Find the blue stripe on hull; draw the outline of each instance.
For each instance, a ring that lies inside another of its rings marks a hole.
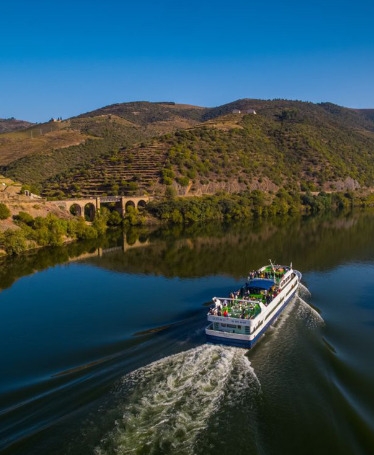
[[[249,349],[253,347],[268,328],[278,317],[283,310],[296,294],[297,288],[295,290],[274,315],[266,324],[255,338],[251,340],[242,340],[231,338],[225,338],[218,336],[210,335],[206,334],[207,340],[213,343],[241,347]]]

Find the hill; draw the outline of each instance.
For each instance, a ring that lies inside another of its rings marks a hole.
[[[150,128],[160,132],[165,132],[170,131],[171,124],[175,128],[185,128],[203,120],[203,116],[209,109],[191,105],[177,104],[173,102],[152,102],[141,101],[139,102],[133,102],[113,104],[78,116],[78,118],[86,118],[94,116],[109,116],[114,115],[126,119],[134,124],[146,128]]]
[[[242,99],[214,108],[180,105],[169,102],[158,103],[138,102],[111,105],[61,122],[52,122],[30,127],[20,132],[0,134],[0,162],[3,174],[32,186],[48,197],[75,197],[85,195],[124,194],[164,194],[166,188],[171,186],[180,194],[212,193],[223,190],[233,192],[249,189],[276,191],[280,188],[320,190],[351,190],[374,187],[374,110],[349,109],[329,103],[316,104],[297,101]]]

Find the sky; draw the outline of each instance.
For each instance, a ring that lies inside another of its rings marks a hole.
[[[0,118],[13,118],[35,122],[44,122],[54,117],[69,118],[107,105],[132,101],[169,101],[213,108],[242,98],[272,99],[279,98],[314,102],[329,102],[351,108],[374,108],[374,0],[315,0],[311,1],[289,0],[234,0],[228,1],[214,0],[66,0],[59,2],[40,0],[4,1],[0,7]]]

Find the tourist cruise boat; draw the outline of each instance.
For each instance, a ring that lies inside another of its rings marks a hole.
[[[227,344],[251,349],[268,328],[276,319],[292,298],[296,295],[302,275],[291,266],[275,265],[270,260],[270,264],[248,274],[248,280],[242,288],[235,292],[231,293],[229,297],[213,297],[214,304],[210,307],[207,317],[209,324],[205,330],[208,341]]]

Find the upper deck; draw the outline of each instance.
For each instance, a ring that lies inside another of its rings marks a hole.
[[[275,266],[271,264],[260,269],[249,273],[248,281],[238,291],[230,293],[230,297],[214,297],[213,300],[215,304],[209,311],[208,316],[221,316],[231,318],[248,319],[252,320],[266,308],[276,297],[281,291],[282,287],[286,285],[295,275],[290,267],[280,266]]]

